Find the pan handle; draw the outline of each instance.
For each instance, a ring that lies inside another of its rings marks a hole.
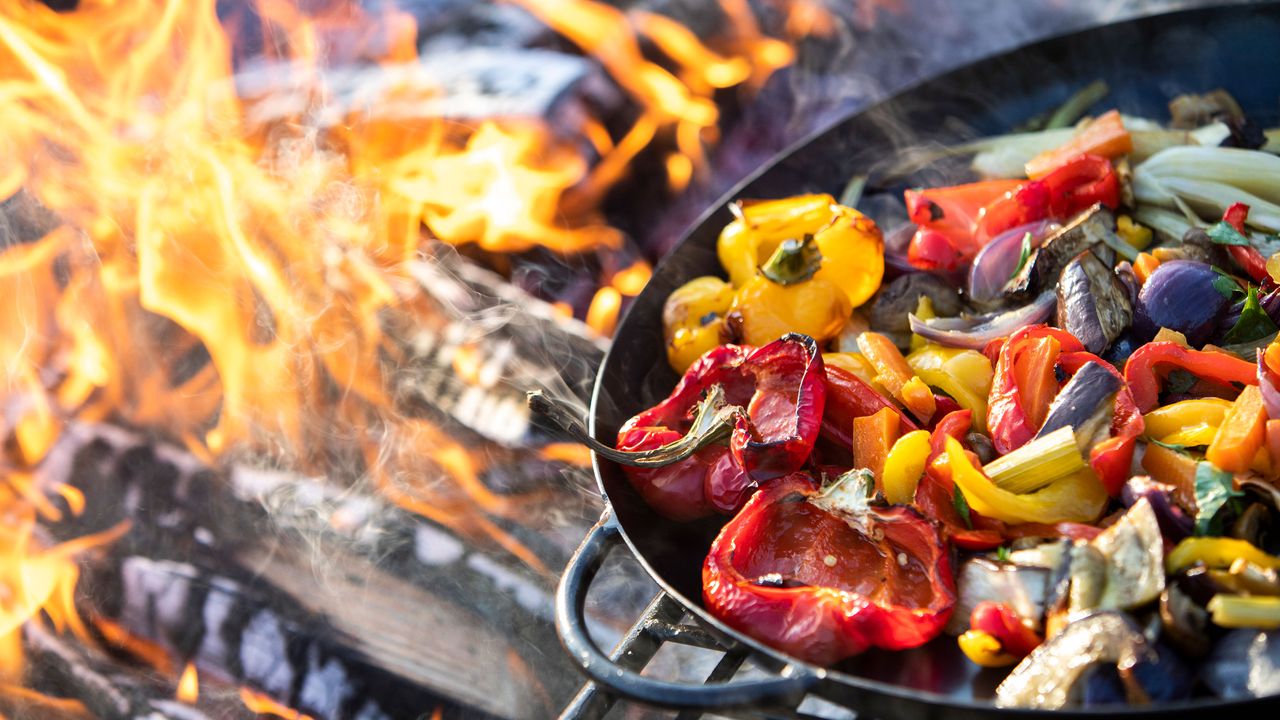
[[[788,665],[777,678],[696,685],[648,678],[615,663],[594,644],[587,631],[584,608],[588,588],[609,552],[620,540],[620,530],[610,508],[606,507],[602,517],[590,531],[569,562],[558,586],[556,600],[556,623],[561,641],[582,670],[596,682],[610,691],[626,698],[660,706],[701,709],[709,709],[798,701],[820,680],[820,676],[808,670]]]

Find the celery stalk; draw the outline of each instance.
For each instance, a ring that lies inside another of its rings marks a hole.
[[[1012,493],[1023,494],[1034,492],[1060,479],[1074,475],[1087,466],[1076,442],[1074,430],[1068,425],[1033,441],[985,465],[983,471],[992,482],[1002,489]]]
[[[1280,628],[1280,597],[1246,596],[1219,594],[1213,597],[1206,607],[1211,614],[1213,623],[1221,627],[1272,629]]]

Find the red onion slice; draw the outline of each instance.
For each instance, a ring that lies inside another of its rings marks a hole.
[[[1056,296],[1053,290],[1042,292],[1032,303],[1014,310],[964,318],[946,318],[923,320],[912,314],[908,315],[912,332],[928,340],[945,346],[979,350],[983,349],[990,341],[1008,336],[1020,328],[1047,320],[1056,308]]]
[[[1047,219],[1016,227],[998,235],[983,247],[974,259],[968,275],[968,293],[973,302],[980,304],[999,302],[1006,284],[1018,269],[1022,251],[1022,240],[1027,233],[1031,233],[1031,249],[1037,248],[1047,234],[1051,224]]]

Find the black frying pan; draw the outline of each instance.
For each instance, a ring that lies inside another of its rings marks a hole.
[[[1155,16],[1052,39],[974,64],[914,87],[792,147],[733,190],[719,205],[707,212],[657,270],[624,319],[599,374],[592,403],[591,434],[611,446],[622,422],[667,395],[678,379],[665,360],[660,314],[666,296],[695,275],[722,274],[714,253],[719,230],[731,219],[724,205],[734,198],[777,198],[807,192],[839,193],[849,178],[895,156],[895,148],[927,138],[951,143],[964,137],[1000,133],[1063,101],[1070,93],[1099,77],[1113,89],[1104,104],[1128,113],[1164,118],[1168,99],[1181,92],[1228,88],[1249,114],[1268,126],[1275,124],[1280,106],[1280,3],[1266,3]],[[878,717],[911,718],[1047,715],[1043,712],[996,710],[989,699],[1000,675],[981,671],[961,657],[952,638],[942,638],[922,648],[901,653],[869,652],[828,671],[807,665],[736,632],[709,615],[701,604],[700,571],[706,550],[722,522],[678,524],[654,514],[635,493],[618,467],[596,458],[595,471],[608,507],[564,572],[558,596],[558,626],[566,647],[592,679],[622,696],[662,705],[710,708],[795,700],[808,691]],[[581,614],[586,591],[607,550],[624,540],[654,580],[704,624],[758,652],[756,658],[781,674],[771,679],[702,686],[656,681],[617,667],[589,640]],[[1279,703],[1269,700],[1246,703],[1202,699],[1173,705],[1052,713],[1053,717],[1177,714],[1192,715],[1272,709]]]

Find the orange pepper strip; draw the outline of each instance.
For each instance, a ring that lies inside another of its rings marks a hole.
[[[1217,467],[1225,471],[1235,473],[1249,470],[1255,456],[1265,441],[1265,425],[1267,417],[1260,389],[1256,386],[1251,385],[1244,388],[1226,415],[1206,453],[1206,459]]]
[[[886,456],[900,435],[899,417],[897,412],[890,408],[883,408],[873,415],[853,418],[853,452],[856,465],[871,470],[874,476],[877,489],[883,493],[883,479]]]
[[[1139,254],[1136,260],[1132,263],[1135,275],[1140,284],[1145,284],[1146,280],[1159,265],[1160,261],[1150,254],[1144,252]]]
[[[1280,419],[1268,419],[1265,426],[1266,438],[1266,450],[1269,455],[1271,463],[1269,477],[1274,480],[1280,475]]]
[[[871,332],[866,332],[858,336],[857,343],[862,355],[870,362],[877,372],[876,380],[919,419],[926,422],[931,418],[936,410],[936,401],[931,391],[921,391],[924,387],[922,381],[915,380],[914,374],[905,358],[892,341],[882,334]]]
[[[1173,486],[1175,499],[1179,505],[1189,508],[1196,508],[1195,487],[1196,461],[1188,455],[1163,446],[1152,443],[1147,445],[1142,460],[1142,467],[1156,481]]]
[[[1047,415],[1049,407],[1059,390],[1055,369],[1056,362],[1061,352],[1061,343],[1053,336],[1043,336],[1029,341],[1014,363],[1015,378],[1021,395],[1023,409],[1026,414],[1031,427],[1038,428],[1042,425]]]
[[[1025,169],[1029,178],[1037,179],[1046,175],[1081,154],[1091,154],[1113,159],[1133,151],[1133,141],[1129,132],[1125,129],[1120,113],[1116,110],[1112,110],[1096,118],[1086,126],[1069,141],[1060,147],[1041,153],[1026,163]]]

